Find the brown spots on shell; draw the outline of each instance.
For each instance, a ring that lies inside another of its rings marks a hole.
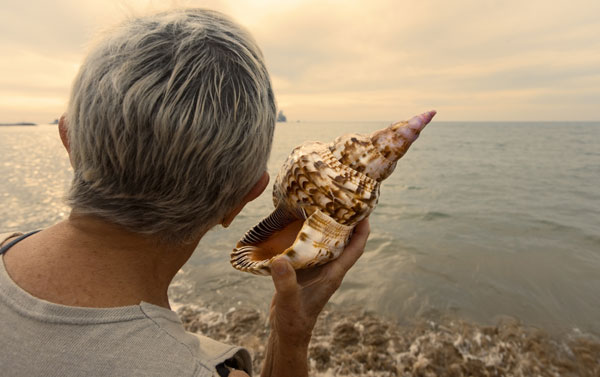
[[[305,188],[309,183],[310,185],[310,181],[309,179],[306,175],[301,174],[297,177],[296,182],[300,187]]]
[[[328,245],[325,243],[320,242],[316,241],[313,241],[312,244],[314,248],[318,250],[318,254],[322,254],[323,253],[323,249],[327,250],[328,249]]]
[[[342,218],[339,222],[339,223],[344,225],[348,225],[353,223],[353,220],[356,216],[357,215],[354,211],[350,210],[349,210],[344,218]]]
[[[348,209],[344,208],[338,208],[334,214],[330,217],[334,218],[337,222],[342,223],[344,222],[348,212]]]
[[[341,137],[334,143],[333,150],[337,154],[339,154],[339,162],[352,169],[351,176],[358,177],[362,174],[368,174],[368,167],[371,160],[378,155],[378,153],[369,138],[363,135],[347,135],[345,141],[343,137]]]
[[[369,155],[369,159],[367,162],[368,166],[369,165],[377,163],[381,163],[381,162],[377,153],[372,153]]]
[[[380,152],[386,159],[390,159],[392,152],[389,146],[387,144]]]
[[[294,260],[294,268],[301,268],[322,264],[340,253],[350,236],[352,226],[368,215],[378,202],[379,183],[391,174],[396,164],[394,159],[402,156],[418,134],[414,129],[399,129],[407,126],[407,122],[400,122],[370,135],[353,134],[341,136],[329,145],[316,142],[308,142],[297,148],[283,165],[277,178],[273,189],[274,203],[278,203],[293,217],[299,219],[295,222],[308,226],[302,231],[299,227],[293,235],[294,242],[277,249],[278,254],[287,247],[286,253]],[[269,271],[269,259],[257,258],[261,256],[268,257],[268,253],[264,251],[255,252],[250,260],[237,262],[236,268],[262,274]]]
[[[346,220],[346,224],[350,224],[358,222],[358,220],[362,215],[358,213],[354,213]]]
[[[343,197],[342,191],[335,188],[331,188],[330,193],[332,195],[332,199],[337,202],[341,202],[343,200],[339,199]]]
[[[326,204],[326,212],[330,215],[335,214],[337,207],[335,202],[330,202]]]
[[[358,194],[361,194],[364,190],[364,186],[360,184],[359,184],[356,190],[357,195]]]
[[[326,167],[325,163],[319,160],[320,161],[316,161],[314,164],[315,169],[319,170],[324,168]]]
[[[282,167],[282,172],[286,172],[282,181],[278,176],[278,185],[283,184],[281,188],[274,191],[274,195],[279,195],[289,206],[301,208],[304,218],[314,213],[317,209],[331,217],[341,224],[350,225],[356,216],[362,216],[372,208],[372,202],[376,195],[372,195],[372,191],[377,188],[373,181],[366,181],[367,167],[371,162],[376,164],[381,157],[368,137],[361,135],[348,135],[337,139],[338,146],[343,145],[342,151],[323,145],[324,150],[332,153],[328,154],[319,151],[319,144],[313,149],[308,148],[298,149]]]
[[[302,167],[297,166],[293,168],[292,172],[292,176],[297,176],[303,172],[304,171],[300,168]]]
[[[343,182],[333,181],[332,180],[331,184],[337,188],[343,189],[344,188],[344,184]]]
[[[409,147],[417,138],[420,131],[412,128],[408,127],[408,122],[399,122],[386,129],[380,130],[372,134],[372,142],[383,156],[393,162],[394,162],[401,158],[406,152]],[[392,172],[387,172],[381,175],[389,176]]]
[[[354,169],[354,165],[359,164],[360,157],[370,146],[370,140],[366,137],[362,135],[348,135],[338,138],[337,138],[330,149],[337,156],[339,161],[343,164]]]

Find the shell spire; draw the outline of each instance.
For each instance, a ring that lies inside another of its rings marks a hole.
[[[273,191],[274,211],[245,234],[238,242],[231,254],[231,263],[237,269],[257,274],[269,275],[272,260],[281,255],[287,257],[294,268],[298,269],[321,265],[338,257],[348,243],[355,225],[370,214],[378,203],[380,183],[392,173],[398,160],[403,156],[422,130],[437,112],[430,111],[401,122],[395,123],[384,129],[376,131],[369,135],[349,134],[338,137],[332,143],[306,142],[294,149],[282,167],[275,181]]]
[[[401,158],[406,152],[409,146],[418,138],[419,134],[432,118],[437,113],[433,110],[413,117],[408,121],[396,123],[385,129],[379,130],[370,135],[373,143],[383,155],[387,159],[395,162]]]
[[[406,152],[412,143],[418,138],[419,134],[435,115],[437,111],[433,110],[413,117],[409,120],[395,123],[386,128],[374,132],[370,135],[348,134],[337,138],[329,147],[334,156],[343,164],[355,170],[365,174],[369,177],[379,182],[387,178],[393,171],[397,162]]]

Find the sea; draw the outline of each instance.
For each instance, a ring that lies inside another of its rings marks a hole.
[[[382,183],[379,204],[370,217],[371,233],[363,256],[349,272],[338,292],[332,298],[330,307],[349,310],[362,309],[400,323],[409,323],[418,318],[433,320],[448,316],[472,323],[492,325],[506,316],[556,335],[577,331],[600,336],[600,122],[442,122],[434,119],[398,164],[392,176]],[[56,125],[0,127],[0,232],[43,228],[66,218],[70,211],[63,201],[72,177],[72,170],[59,138]],[[171,288],[173,306],[191,304],[223,311],[242,306],[250,306],[266,313],[273,290],[270,278],[239,272],[229,265],[229,254],[236,242],[245,232],[273,210],[270,187],[261,197],[249,204],[228,229],[215,228],[206,235],[189,261],[176,276]],[[292,122],[277,124],[272,152],[268,165],[272,181],[286,157],[295,146],[307,140],[328,142],[345,133],[368,133],[386,126],[391,122]]]

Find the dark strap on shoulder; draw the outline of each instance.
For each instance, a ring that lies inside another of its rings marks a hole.
[[[0,249],[0,255],[4,254],[7,251],[13,246],[17,243],[26,238],[34,234],[39,232],[41,230],[36,230],[31,232],[30,232],[20,236],[10,242],[1,248]]]

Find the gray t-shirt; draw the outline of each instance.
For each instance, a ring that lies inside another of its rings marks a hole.
[[[144,302],[139,305],[115,308],[93,308],[73,307],[56,304],[36,298],[17,286],[7,273],[2,256],[0,254],[0,376],[84,376],[88,377],[101,376],[216,376],[215,365],[234,357],[247,372],[251,374],[251,359],[247,350],[223,344],[200,335],[186,332],[176,313],[170,310]],[[0,236],[0,244],[7,238]]]

